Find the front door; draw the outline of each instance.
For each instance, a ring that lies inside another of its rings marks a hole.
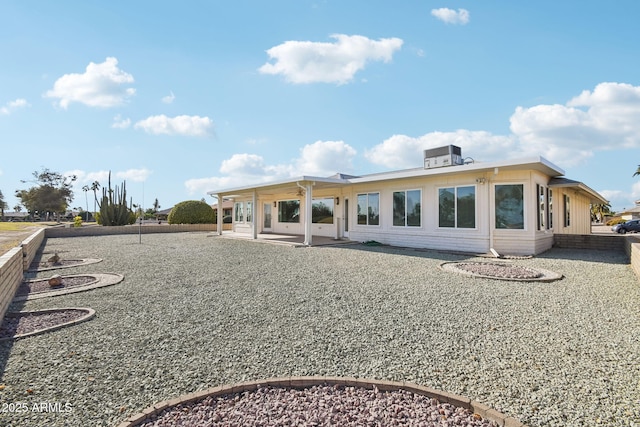
[[[272,207],[271,203],[264,203],[263,208],[263,232],[271,232],[272,230]]]
[[[349,199],[345,197],[344,202],[344,230],[343,235],[345,238],[349,238]]]

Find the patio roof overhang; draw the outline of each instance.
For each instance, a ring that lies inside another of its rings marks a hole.
[[[590,200],[590,204],[609,204],[609,201],[607,200],[597,192],[581,182],[565,178],[552,178],[549,183],[549,188],[571,188],[578,192],[583,194],[587,196]]]
[[[269,182],[261,184],[210,191],[206,193],[215,197],[216,196],[229,199],[240,197],[247,197],[257,193],[263,196],[275,195],[285,193],[296,193],[300,188],[300,186],[312,185],[314,190],[320,190],[326,188],[334,188],[343,186],[349,184],[348,180],[337,178],[332,178],[309,176],[300,176],[300,177],[284,180]]]

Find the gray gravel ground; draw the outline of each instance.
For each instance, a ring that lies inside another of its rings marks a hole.
[[[94,320],[54,332],[0,345],[0,365],[4,370],[0,400],[0,425],[59,426],[112,426],[155,402],[218,385],[259,378],[304,375],[352,376],[412,382],[463,395],[484,403],[531,426],[640,426],[640,286],[622,254],[554,249],[536,258],[508,261],[518,265],[548,269],[565,275],[565,279],[551,283],[513,282],[474,278],[442,271],[438,266],[442,261],[481,260],[444,253],[351,245],[336,247],[296,248],[214,237],[206,232],[141,236],[114,236],[47,239],[45,252],[58,251],[63,258],[103,258],[99,264],[69,268],[63,274],[120,273],[126,277],[123,283],[91,291],[12,305],[11,310],[77,306],[94,308],[98,314]]]

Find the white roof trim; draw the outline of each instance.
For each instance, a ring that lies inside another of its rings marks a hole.
[[[542,171],[548,175],[554,177],[563,176],[565,171],[543,157],[539,156],[530,158],[490,162],[482,162],[428,169],[418,168],[378,173],[346,179],[321,177],[305,176],[245,186],[210,191],[206,193],[213,196],[218,195],[227,196],[244,192],[289,184],[295,185],[296,182],[311,181],[322,183],[341,185],[372,182],[387,180],[427,176],[495,170],[506,169],[521,169],[527,166]]]

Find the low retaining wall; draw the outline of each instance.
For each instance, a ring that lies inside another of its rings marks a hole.
[[[606,235],[597,234],[583,235],[556,234],[554,237],[554,246],[562,248],[583,249],[615,251],[625,252],[631,267],[635,274],[640,279],[640,237],[636,235],[620,235],[616,234]]]
[[[204,231],[209,232],[217,230],[217,224],[172,224],[154,225],[146,224],[140,227],[139,225],[115,226],[102,226],[64,227],[56,227],[46,229],[46,238],[89,236],[114,235],[135,234],[167,233],[188,232],[195,232]],[[226,225],[231,226],[231,224],[224,224],[222,230],[226,229]]]
[[[3,319],[7,309],[23,279],[23,252],[21,247],[15,247],[4,254],[0,256],[0,321]]]
[[[589,234],[585,235],[577,234],[554,234],[554,246],[562,248],[581,249],[610,250],[621,251],[625,251],[626,240],[625,236],[613,234]]]
[[[625,240],[625,251],[629,258],[629,262],[631,267],[636,275],[636,276],[640,278],[640,238],[629,236]]]
[[[26,271],[29,267],[33,261],[39,248],[44,240],[45,236],[45,229],[40,229],[26,239],[21,242],[20,246],[22,247],[23,255],[23,270]]]
[[[45,237],[45,229],[40,229],[21,242],[19,246],[12,249],[0,256],[0,322],[6,311],[23,279],[23,273],[28,269],[43,241]]]

